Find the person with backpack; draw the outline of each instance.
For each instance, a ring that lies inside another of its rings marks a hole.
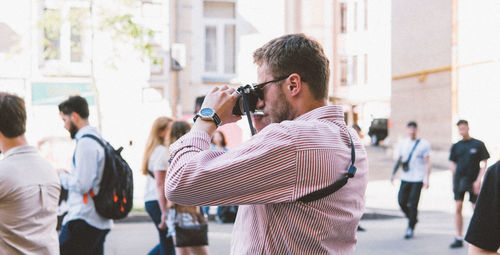
[[[175,254],[175,249],[173,243],[172,237],[167,237],[167,228],[165,222],[167,210],[167,201],[164,192],[164,187],[166,172],[168,167],[167,156],[167,145],[170,128],[173,120],[163,116],[156,119],[154,122],[147,140],[142,163],[142,174],[146,176],[147,180],[144,198],[146,210],[152,219],[159,234],[160,243],[153,248],[148,254]]]
[[[105,166],[105,161],[106,155],[105,148],[96,140],[90,137],[82,137],[86,135],[92,135],[102,139],[96,128],[89,126],[89,108],[86,99],[80,96],[71,96],[66,100],[59,104],[60,115],[64,123],[64,128],[69,131],[71,138],[76,140],[76,147],[73,155],[71,172],[62,172],[59,174],[61,186],[68,190],[68,214],[64,217],[59,237],[61,255],[70,254],[88,254],[96,255],[103,254],[103,248],[105,239],[113,224],[113,220],[109,218],[104,217],[97,212],[93,197],[100,192],[100,184]]]
[[[414,231],[417,221],[418,205],[422,188],[429,188],[429,179],[432,167],[431,165],[430,158],[431,148],[430,143],[423,139],[417,138],[417,123],[411,120],[407,125],[407,132],[409,137],[401,142],[398,147],[398,160],[395,166],[390,180],[392,184],[395,176],[401,164],[403,171],[400,176],[401,182],[400,189],[398,195],[398,201],[401,208],[408,220],[408,226],[404,238],[409,239],[414,236]]]

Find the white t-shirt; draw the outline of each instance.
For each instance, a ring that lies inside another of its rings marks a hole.
[[[168,167],[167,158],[167,148],[162,145],[158,145],[154,150],[150,157],[148,161],[148,167],[149,171],[153,172],[161,170],[166,171]],[[151,201],[158,200],[157,190],[156,185],[156,181],[151,175],[147,174],[147,180],[145,193],[144,197],[144,201]]]
[[[414,182],[422,182],[426,176],[427,172],[425,158],[430,155],[431,151],[431,147],[429,142],[421,138],[420,141],[413,153],[409,165],[409,171],[402,171],[400,177],[401,181]],[[402,162],[404,162],[408,160],[409,155],[415,144],[416,140],[412,140],[408,138],[402,141],[401,141],[398,147],[398,154],[401,158]]]

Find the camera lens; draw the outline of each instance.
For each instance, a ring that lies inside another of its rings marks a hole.
[[[255,111],[258,99],[258,94],[255,89],[251,86],[250,85],[246,85],[238,88],[237,92],[241,95],[238,99],[232,111],[234,115],[245,115],[244,100],[244,96],[248,104],[249,109],[250,113]]]

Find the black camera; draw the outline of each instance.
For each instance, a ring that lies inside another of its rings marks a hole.
[[[235,115],[245,115],[245,112],[248,110],[250,112],[255,112],[258,99],[262,97],[262,89],[259,87],[253,85],[247,84],[248,85],[240,86],[236,92],[241,95],[240,96],[237,101],[233,108],[232,113]],[[245,103],[246,103],[249,109],[245,109]]]

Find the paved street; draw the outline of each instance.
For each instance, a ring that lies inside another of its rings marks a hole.
[[[158,234],[152,222],[140,222],[136,223],[122,223],[116,224],[108,236],[105,243],[105,255],[136,255],[147,254],[158,242]],[[231,240],[232,224],[222,224],[210,222],[209,227],[209,246],[210,254],[230,254],[230,244]]]
[[[451,172],[441,169],[435,169],[431,177],[431,185],[429,189],[423,191],[419,206],[420,210],[419,221],[416,230],[414,239],[406,241],[403,237],[407,223],[397,204],[398,180],[392,186],[388,179],[391,173],[393,162],[385,148],[367,146],[369,156],[370,168],[370,179],[366,195],[366,219],[362,220],[361,225],[368,231],[358,233],[358,242],[356,254],[381,254],[386,255],[397,254],[414,255],[429,254],[458,255],[466,254],[466,248],[452,250],[447,247],[453,240],[454,233],[453,216],[454,205],[451,188]],[[158,239],[156,230],[151,222],[137,222],[133,223],[117,223],[107,238],[105,246],[105,253],[121,255],[134,254],[146,254],[156,244]],[[211,254],[229,254],[232,224],[220,224],[211,222],[209,226],[209,248]],[[464,214],[467,218],[465,221],[467,226],[468,218],[473,214],[469,203],[465,203]],[[384,218],[386,219],[370,219],[374,217]]]
[[[403,218],[384,219],[372,220],[362,220],[361,225],[367,230],[364,232],[358,232],[358,242],[356,254],[394,255],[398,254],[411,255],[433,254],[448,255],[467,255],[466,248],[452,250],[447,247],[453,239],[453,215],[439,212],[429,212],[427,211],[420,214],[420,221],[416,228],[415,237],[410,240],[405,240],[403,237],[407,221]],[[143,222],[139,223],[126,223],[116,224],[106,240],[105,249],[105,254],[110,255],[127,255],[146,254],[156,243],[158,239],[157,235],[152,223],[148,222]],[[211,222],[209,226],[209,244],[210,254],[222,255],[229,254],[231,237],[232,224],[220,224]],[[388,212],[395,214],[398,211]]]

